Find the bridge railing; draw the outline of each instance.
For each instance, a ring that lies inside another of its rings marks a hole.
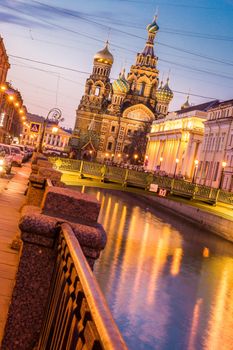
[[[56,168],[62,171],[73,171],[79,173],[80,177],[87,177],[96,178],[104,181],[115,182],[122,184],[122,186],[135,186],[147,190],[151,183],[156,183],[160,187],[164,188],[170,191],[174,194],[186,197],[192,199],[194,198],[214,204],[218,201],[229,204],[233,204],[233,193],[201,185],[178,179],[174,179],[169,177],[154,175],[149,173],[128,169],[105,165],[97,163],[84,161],[55,158],[50,158],[50,161],[54,164]]]
[[[58,254],[53,275],[51,291],[47,311],[40,338],[38,350],[61,349],[103,349],[122,350],[127,348],[117,327],[112,317],[103,295],[83,254],[80,245],[71,228],[68,224],[62,224],[58,244]]]

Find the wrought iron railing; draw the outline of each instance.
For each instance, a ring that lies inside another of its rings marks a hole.
[[[154,175],[150,173],[110,166],[97,163],[77,160],[54,158],[49,158],[56,168],[62,171],[72,171],[79,172],[81,177],[91,177],[111,182],[115,182],[119,183],[123,186],[136,186],[144,189],[148,189],[151,183],[156,183],[160,187],[164,188],[171,191],[171,193],[191,198],[195,198],[200,200],[207,201],[212,204],[218,201],[229,204],[233,204],[233,193],[202,185],[194,184],[190,182],[178,179],[175,179],[165,176]]]
[[[57,248],[58,252],[56,264],[54,270],[49,301],[37,350],[51,350],[76,349],[95,350],[99,349],[118,350],[128,349],[113,319],[104,297],[86,260],[76,237],[68,224],[62,224]]]

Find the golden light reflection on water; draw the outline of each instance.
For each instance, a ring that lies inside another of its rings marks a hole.
[[[180,270],[181,263],[182,257],[182,252],[183,252],[182,248],[176,248],[173,256],[173,259],[171,267],[171,274],[174,276],[178,275]]]
[[[196,303],[193,311],[193,315],[191,327],[189,340],[188,349],[189,350],[195,350],[196,346],[195,345],[195,338],[197,333],[199,320],[200,316],[200,310],[203,300],[202,298],[199,298]]]
[[[101,276],[101,283],[105,293],[108,297],[116,321],[119,319],[127,325],[123,332],[124,336],[128,339],[151,339],[152,344],[162,341],[158,349],[162,349],[166,339],[174,337],[173,327],[179,327],[177,333],[179,338],[175,339],[183,342],[179,350],[219,350],[233,350],[233,333],[233,259],[224,255],[222,246],[218,253],[218,243],[213,236],[202,242],[201,238],[195,242],[192,234],[185,237],[180,232],[170,225],[156,218],[154,214],[144,211],[135,203],[121,201],[121,198],[101,192],[97,192],[96,197],[102,201],[99,219],[107,232],[108,240],[107,245],[98,263],[97,275]],[[143,324],[143,336],[140,335],[142,329],[137,326]],[[192,236],[192,243],[187,243],[190,236]],[[182,299],[183,288],[187,292]],[[130,349],[137,349],[137,341],[134,346]],[[108,265],[110,270],[105,271]],[[179,315],[178,320],[175,315]]]
[[[233,267],[232,260],[230,261],[225,262],[225,263],[220,275],[220,279],[216,280],[217,286],[216,294],[213,297],[213,301],[212,306],[210,312],[210,317],[208,321],[207,335],[206,335],[204,344],[206,349],[216,350],[220,349],[229,350],[233,349],[233,340],[232,336],[233,332],[233,301],[232,297],[233,279],[232,280],[233,272]],[[229,298],[229,291],[231,291],[231,298]],[[226,318],[229,318],[230,322],[226,322]],[[227,308],[226,305],[227,301],[228,303]]]

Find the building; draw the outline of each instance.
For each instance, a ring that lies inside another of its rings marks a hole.
[[[5,84],[7,75],[7,73],[10,67],[8,55],[7,55],[3,40],[3,39],[4,38],[0,37],[0,85]]]
[[[204,185],[218,188],[222,188],[228,191],[233,191],[233,100],[227,100],[229,101],[219,102],[212,107],[208,112],[208,117],[205,123],[205,130],[203,143],[201,149],[199,167],[197,177],[197,182]]]
[[[79,145],[80,157],[88,158],[89,152],[93,153],[91,159],[96,158],[101,161],[105,159],[113,159],[116,161],[121,161],[127,158],[128,149],[136,132],[147,128],[156,119],[158,115],[163,116],[167,114],[168,107],[173,95],[168,85],[168,81],[163,87],[163,84],[158,88],[171,97],[164,100],[162,92],[159,96],[157,93],[159,81],[157,66],[157,58],[154,52],[154,39],[159,29],[155,17],[152,23],[147,26],[148,38],[143,51],[137,54],[135,64],[131,66],[130,71],[126,77],[124,69],[120,74],[118,79],[111,83],[110,80],[110,74],[114,59],[109,50],[108,42],[103,50],[97,52],[94,58],[92,75],[86,80],[85,91],[77,110],[76,121],[73,136],[79,139]]]
[[[27,113],[26,119],[24,122],[23,130],[20,139],[20,143],[26,145],[34,147],[38,147],[42,136],[43,130],[45,123],[45,118],[34,114]],[[70,137],[71,137],[71,133],[66,130],[63,130],[63,128],[59,127],[58,123],[47,121],[45,130],[43,143],[43,147],[60,151],[67,151]]]
[[[195,171],[195,167],[200,156],[200,149],[204,134],[204,123],[207,118],[207,112],[211,106],[215,105],[216,101],[209,102],[194,106],[190,106],[187,98],[187,101],[182,105],[180,110],[170,113],[166,116],[158,119],[153,122],[151,129],[151,131],[148,136],[148,141],[146,157],[147,169],[154,171],[161,171],[171,176],[178,175],[186,178],[187,179],[192,179]]]
[[[25,117],[24,116],[26,112],[26,108],[23,104],[23,100],[21,95],[19,91],[13,88],[11,84],[6,81],[7,73],[10,66],[9,61],[4,44],[3,40],[0,36],[0,142],[11,143],[15,138],[19,138],[22,128],[22,123]]]

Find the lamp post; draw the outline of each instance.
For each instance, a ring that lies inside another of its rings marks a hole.
[[[192,183],[195,183],[195,179],[197,171],[199,161],[197,160],[195,160],[194,163],[195,164],[193,176],[192,181]]]
[[[42,130],[41,137],[39,142],[38,151],[42,153],[43,149],[43,145],[44,137],[46,129],[46,128],[48,121],[54,122],[58,124],[60,122],[64,120],[62,117],[62,113],[60,109],[58,108],[52,108],[48,113],[46,118],[45,119],[42,126]],[[53,129],[57,128],[56,129],[56,131],[58,131],[58,127],[54,127]]]
[[[224,170],[227,164],[224,160],[222,163],[222,168],[219,184],[219,189],[221,189],[222,188],[222,184],[224,175]]]
[[[175,163],[174,176],[173,174],[174,179],[176,175],[177,166],[179,162],[179,160],[180,159],[176,158]]]
[[[162,160],[163,162],[163,157],[161,155],[160,160],[159,169],[160,171]]]

